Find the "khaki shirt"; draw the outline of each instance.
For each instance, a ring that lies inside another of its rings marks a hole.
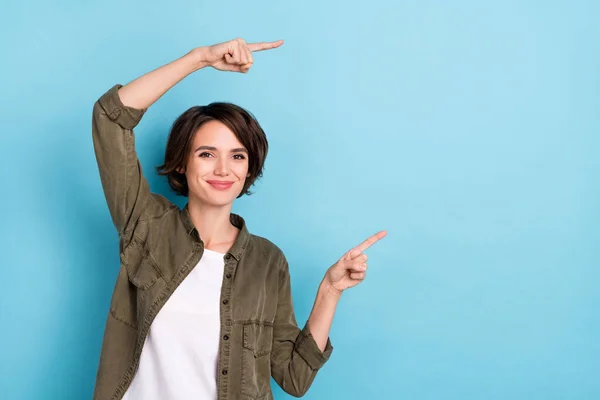
[[[187,205],[182,209],[165,198],[150,191],[135,150],[133,129],[146,111],[123,106],[117,92],[121,85],[115,85],[94,104],[92,127],[93,143],[104,193],[113,222],[118,232],[121,265],[113,293],[105,330],[94,393],[94,400],[122,399],[137,370],[144,342],[154,318],[178,286],[198,263],[203,254],[204,244],[190,218]],[[289,394],[300,397],[308,390],[317,372],[329,358],[333,349],[328,338],[325,351],[321,352],[310,332],[307,324],[301,329],[297,326],[292,301],[288,264],[282,251],[269,240],[249,233],[243,218],[232,213],[229,220],[241,231],[226,255],[220,302],[220,336],[217,383],[218,400],[251,399],[272,399],[270,376]]]

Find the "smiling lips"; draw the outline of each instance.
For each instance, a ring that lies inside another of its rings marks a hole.
[[[210,180],[206,182],[208,183],[214,188],[218,190],[226,190],[230,188],[233,184],[233,182],[229,181]]]

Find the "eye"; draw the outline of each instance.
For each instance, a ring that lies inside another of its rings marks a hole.
[[[244,160],[245,158],[245,156],[241,154],[238,154],[234,155],[234,158],[238,160]],[[235,157],[239,157],[240,158],[235,158]]]
[[[212,156],[212,154],[207,152],[202,152],[204,153],[200,153],[199,157],[200,157],[204,158],[208,156]]]

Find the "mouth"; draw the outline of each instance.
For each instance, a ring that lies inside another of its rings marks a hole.
[[[233,183],[234,182],[224,181],[207,181],[211,186],[217,190],[226,190],[232,187]]]

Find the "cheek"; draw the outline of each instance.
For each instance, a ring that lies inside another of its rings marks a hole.
[[[235,171],[236,176],[237,176],[242,180],[246,179],[246,176],[248,172],[248,165],[246,164],[242,164],[235,166],[233,170]]]
[[[188,164],[188,170],[194,174],[195,175],[200,175],[200,176],[204,175],[212,170],[212,166],[211,166],[210,162],[206,162],[206,161],[199,158],[197,158],[193,160]]]

